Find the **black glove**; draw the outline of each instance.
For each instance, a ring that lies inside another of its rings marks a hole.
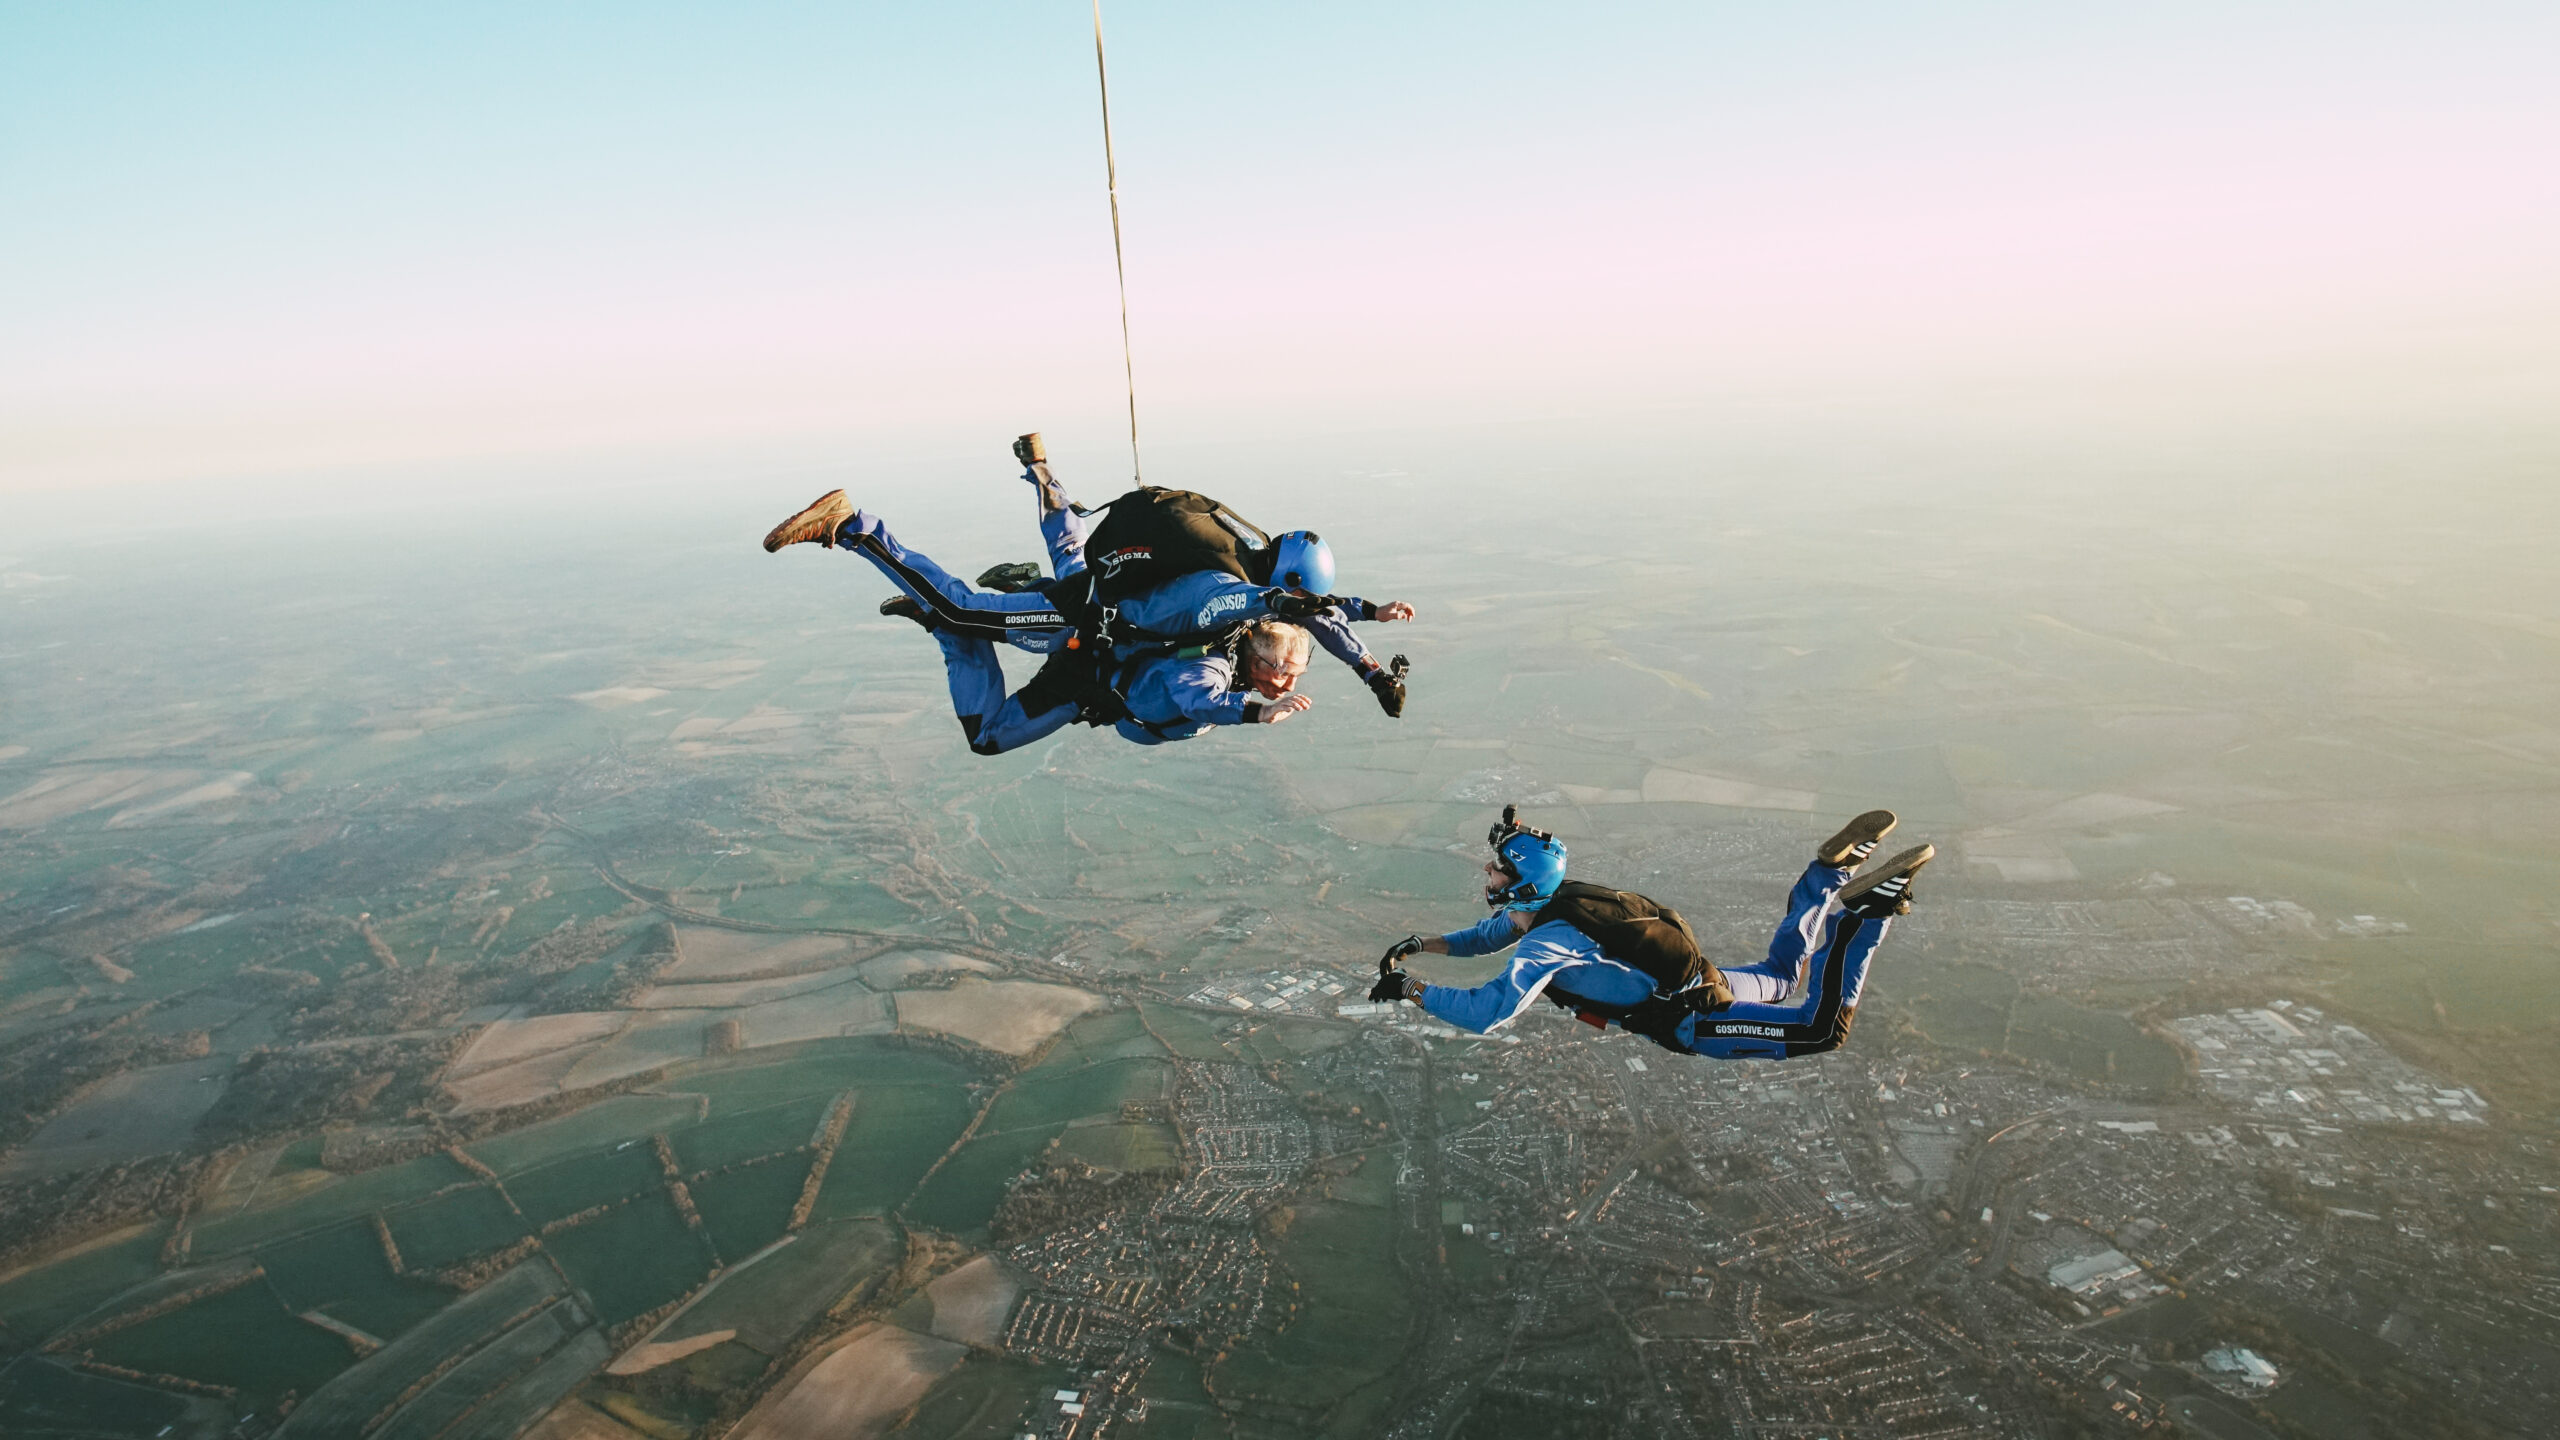
[[[1280,588],[1276,588],[1269,592],[1268,605],[1272,613],[1279,618],[1295,621],[1312,618],[1338,603],[1335,597],[1328,595],[1316,596],[1306,595]]]
[[[1403,678],[1410,667],[1404,656],[1398,655],[1393,663],[1372,673],[1367,681],[1386,715],[1392,718],[1400,718],[1405,707],[1406,691]]]
[[[1425,941],[1419,934],[1412,934],[1397,942],[1386,951],[1378,965],[1382,975],[1393,968],[1396,962],[1423,950]]]
[[[1367,994],[1370,1002],[1397,1002],[1419,996],[1424,986],[1405,971],[1385,968],[1380,979]]]

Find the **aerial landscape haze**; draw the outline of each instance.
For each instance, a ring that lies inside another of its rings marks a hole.
[[[1354,1440],[2533,1437],[2560,1404],[2560,203],[2560,106],[2529,59],[2560,34],[2538,11],[2081,20],[1652,7],[1285,16],[1113,10],[1111,160],[1094,125],[1100,12],[850,16],[757,5],[735,13],[93,16],[0,5],[1,247],[0,636],[0,1435],[58,1440]],[[1719,1051],[1655,1035],[1643,1008],[1539,987],[1630,959],[1586,919],[1587,969],[1520,981],[1572,879],[1635,894],[1737,981],[1822,874],[1804,1005],[1863,933],[1862,982],[1820,1044]],[[1099,508],[1143,479],[1250,517],[1197,634],[1157,637],[1051,571],[1066,493]],[[922,553],[1022,624],[976,651],[911,580]],[[970,664],[1016,687],[1079,675],[1078,717],[971,713]],[[1151,718],[1134,675],[1160,664],[1217,693]],[[816,493],[814,544],[758,542]],[[1517,911],[1516,959],[1461,938]]]

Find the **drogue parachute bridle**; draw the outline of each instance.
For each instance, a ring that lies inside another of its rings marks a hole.
[[[1107,182],[1118,284],[1132,455],[1133,483],[1143,484],[1139,448],[1137,413],[1134,385],[1134,369],[1129,322],[1124,249],[1116,179],[1116,162],[1111,133],[1107,71],[1100,0],[1094,0],[1093,11]]]

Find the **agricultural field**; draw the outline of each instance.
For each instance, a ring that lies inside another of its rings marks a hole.
[[[506,1178],[533,1166],[548,1164],[579,1153],[609,1151],[624,1143],[696,1123],[704,1117],[701,1100],[689,1093],[644,1093],[611,1097],[567,1115],[478,1141],[465,1148],[476,1158]]]
[[[449,1294],[391,1274],[371,1225],[382,1215],[409,1270],[432,1270],[504,1248],[546,1222],[608,1204],[608,1214],[553,1235],[544,1243],[594,1297],[608,1327],[684,1293],[708,1275],[713,1252],[737,1260],[779,1237],[807,1173],[806,1147],[838,1094],[854,1091],[854,1117],[822,1192],[817,1219],[884,1214],[900,1205],[973,1114],[968,1069],[942,1057],[864,1040],[834,1040],[736,1059],[695,1061],[661,1094],[624,1095],[557,1119],[474,1143],[471,1154],[503,1175],[504,1196],[440,1154],[345,1178],[288,1165],[316,1158],[316,1146],[280,1152],[194,1230],[199,1261],[252,1253],[273,1266],[274,1306],[320,1310],[385,1339],[407,1331],[438,1309]],[[0,1320],[17,1333],[45,1333],[125,1287],[157,1276],[158,1231],[0,1281]],[[708,1231],[687,1231],[666,1200],[649,1135],[666,1134],[690,1172],[780,1152],[783,1158],[700,1179],[692,1187]],[[344,1351],[341,1342],[291,1320],[279,1355],[308,1348],[304,1332]],[[1005,1165],[982,1201],[988,1209],[1016,1165]]]
[[[336,1315],[337,1307],[353,1299],[409,1289],[435,1298],[438,1304],[451,1298],[451,1292],[401,1279],[393,1273],[369,1218],[333,1225],[257,1251],[255,1259],[266,1270],[266,1283],[289,1310],[326,1310]],[[379,1337],[394,1333],[379,1330],[339,1314]]]
[[[1413,1337],[1414,1303],[1399,1261],[1391,1159],[1373,1153],[1350,1175],[1336,1182],[1326,1198],[1300,1206],[1275,1247],[1282,1267],[1300,1285],[1298,1316],[1212,1367],[1213,1382],[1219,1395],[1248,1399],[1271,1415],[1292,1414],[1315,1433],[1348,1437],[1371,1434],[1389,1398],[1372,1387],[1395,1367]]]
[[[44,1176],[111,1164],[184,1148],[197,1121],[221,1098],[225,1081],[236,1062],[228,1056],[218,1057],[132,1071],[112,1078],[59,1115],[0,1164],[0,1179]]]
[[[508,1174],[503,1182],[507,1193],[533,1227],[601,1205],[618,1203],[663,1187],[664,1179],[653,1147],[635,1139],[618,1144],[615,1148],[576,1154]]]
[[[1011,1357],[972,1354],[945,1376],[917,1403],[912,1417],[893,1433],[916,1440],[1013,1440],[1021,1431],[1019,1419],[1027,1406],[1076,1385],[1075,1373],[1064,1367],[1034,1363]]]
[[[893,1419],[919,1400],[939,1377],[956,1367],[968,1352],[964,1346],[875,1323],[860,1326],[795,1370],[748,1416],[735,1433],[739,1440],[791,1440],[818,1435],[860,1440],[884,1432]]]
[[[321,1313],[382,1339],[394,1338],[433,1317],[452,1302],[452,1292],[441,1286],[416,1281],[401,1281],[351,1291],[317,1308]]]
[[[743,1269],[730,1272],[655,1338],[670,1342],[731,1329],[739,1342],[768,1354],[778,1353],[797,1333],[843,1296],[891,1271],[905,1255],[905,1241],[895,1227],[869,1219],[816,1224],[802,1231],[790,1244]]]
[[[0,1434],[31,1436],[97,1434],[116,1436],[154,1436],[187,1422],[191,1415],[208,1428],[227,1419],[227,1410],[217,1402],[187,1399],[169,1392],[81,1373],[47,1361],[26,1361],[10,1370],[8,1386],[0,1390]]]
[[[811,1142],[836,1097],[832,1092],[749,1106],[715,1095],[709,1120],[676,1132],[672,1138],[679,1165],[689,1173],[798,1150]]]
[[[783,1235],[808,1173],[808,1156],[790,1155],[754,1163],[687,1183],[694,1202],[703,1217],[710,1240],[725,1263],[740,1261]]]
[[[1010,1182],[1040,1156],[1065,1126],[1061,1120],[1010,1130],[983,1129],[919,1187],[898,1213],[918,1224],[982,1240]]]
[[[851,962],[861,951],[860,943],[844,937],[819,935],[784,936],[727,930],[709,926],[679,925],[674,928],[678,944],[678,960],[658,976],[662,982],[687,984],[743,980],[757,977],[789,975],[830,968]]]
[[[1072,1156],[1100,1168],[1129,1172],[1178,1169],[1180,1158],[1178,1139],[1170,1127],[1158,1124],[1114,1125],[1073,1124],[1057,1136],[1056,1151],[1062,1157]]]
[[[238,1387],[251,1405],[263,1405],[290,1391],[307,1395],[356,1359],[344,1341],[295,1318],[263,1284],[251,1283],[101,1337],[88,1347],[101,1361],[137,1370]]]
[[[596,1319],[608,1329],[681,1297],[708,1277],[715,1263],[708,1242],[688,1228],[670,1200],[662,1193],[637,1199],[593,1220],[545,1237],[544,1248],[594,1304]]]
[[[439,1153],[351,1176],[330,1176],[312,1187],[268,1187],[284,1190],[284,1197],[274,1203],[257,1202],[194,1228],[194,1253],[200,1260],[238,1253],[340,1221],[425,1200],[450,1186],[473,1183],[477,1178]]]
[[[968,1094],[952,1086],[928,1085],[866,1089],[859,1093],[851,1123],[833,1159],[819,1196],[817,1214],[827,1218],[886,1215],[896,1210],[966,1128],[977,1107]]]
[[[987,1129],[1006,1130],[1050,1124],[1091,1116],[1117,1117],[1124,1103],[1160,1103],[1166,1099],[1171,1067],[1156,1059],[1112,1059],[1096,1063],[1071,1054],[1063,1059],[1055,1058],[1023,1073],[996,1103],[989,1116]]]
[[[106,1239],[46,1265],[24,1269],[0,1281],[0,1323],[18,1341],[49,1335],[121,1292],[157,1279],[161,1272],[158,1259],[167,1231],[166,1224],[140,1227],[130,1237]]]
[[[981,1255],[931,1281],[923,1293],[931,1311],[928,1329],[936,1336],[982,1348],[998,1348],[1014,1304],[1024,1289],[1024,1279],[994,1255]]]
[[[1000,1053],[1018,1056],[1030,1054],[1074,1018],[1102,1004],[1093,994],[1068,987],[1024,981],[986,981],[968,976],[945,990],[914,989],[895,992],[898,1020],[903,1025],[952,1034]]]
[[[561,1282],[549,1266],[536,1262],[516,1266],[483,1287],[456,1300],[379,1351],[348,1367],[325,1385],[310,1392],[280,1434],[317,1440],[357,1432],[368,1420],[407,1398],[416,1398],[420,1381],[448,1370],[446,1362],[541,1320],[542,1326],[524,1335],[534,1354],[556,1344],[585,1325],[584,1313],[563,1295]],[[479,1392],[503,1377],[490,1377]]]
[[[1124,1105],[1162,1103],[1171,1072],[1155,1042],[1118,1015],[1106,1013],[1080,1020],[1037,1065],[1019,1075],[995,1102],[977,1133],[915,1192],[900,1213],[923,1224],[961,1235],[982,1235],[1012,1179],[1070,1133],[1071,1122],[1118,1122]],[[1150,1135],[1146,1139],[1166,1144],[1171,1137]],[[1121,1135],[1124,1145],[1148,1142]]]
[[[388,1224],[405,1266],[413,1270],[435,1270],[509,1247],[530,1233],[523,1219],[497,1190],[484,1185],[456,1188],[424,1202],[387,1211]]]
[[[1200,1360],[1179,1350],[1162,1349],[1139,1382],[1138,1394],[1150,1404],[1146,1421],[1131,1427],[1131,1433],[1147,1440],[1212,1440],[1227,1434],[1225,1415],[1206,1388],[1206,1372]]]
[[[1216,1028],[1220,1020],[1196,1011],[1159,1005],[1142,1004],[1137,1007],[1151,1033],[1159,1037],[1177,1058],[1225,1062],[1236,1058]]]

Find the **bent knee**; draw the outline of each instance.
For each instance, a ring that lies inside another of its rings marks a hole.
[[[990,757],[1003,753],[1004,747],[993,738],[985,734],[982,727],[984,717],[977,715],[965,715],[958,718],[970,752],[981,756]]]
[[[1849,1037],[1855,1013],[1854,1006],[1842,1011],[1837,1022],[1825,1036],[1790,1047],[1790,1056],[1802,1056],[1828,1053],[1840,1049]]]

